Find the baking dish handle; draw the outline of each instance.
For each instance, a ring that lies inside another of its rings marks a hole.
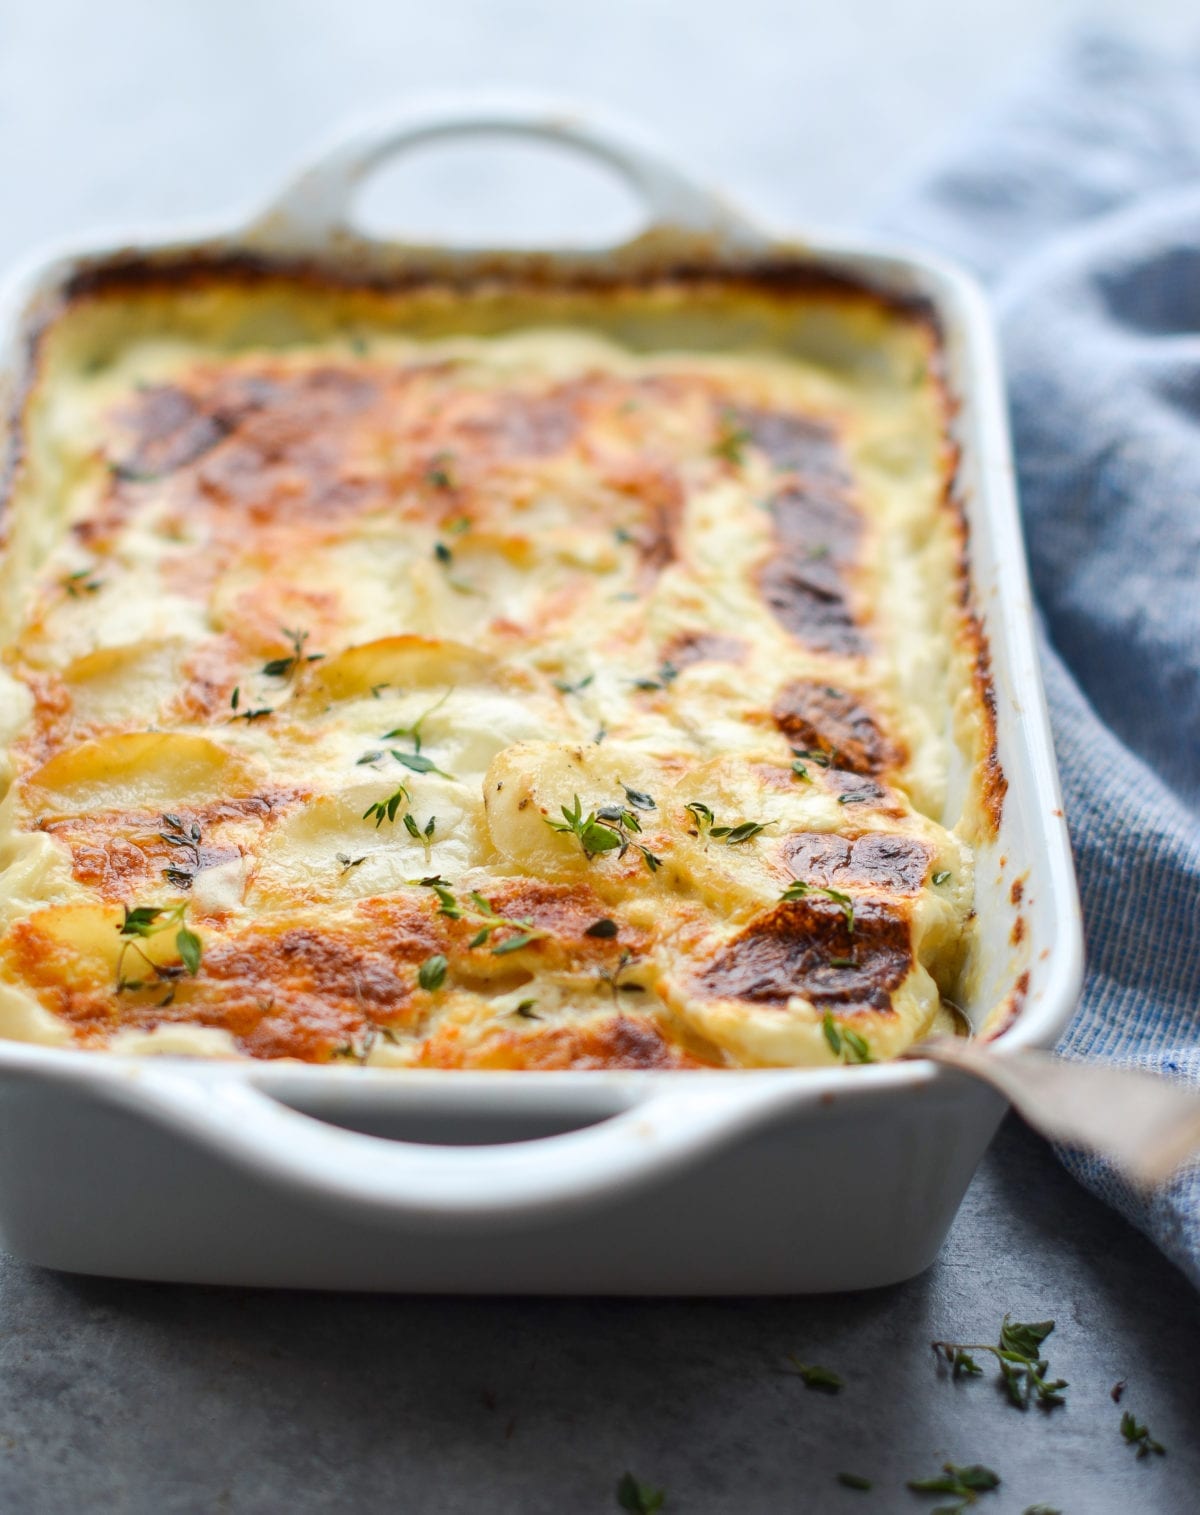
[[[750,1083],[725,1075],[654,1093],[598,1123],[555,1135],[491,1145],[430,1145],[359,1133],[298,1111],[242,1079],[200,1079],[162,1066],[109,1084],[109,1097],[246,1170],[261,1181],[278,1184],[335,1208],[365,1209],[411,1226],[482,1228],[508,1220],[557,1216],[624,1194],[687,1168],[715,1149],[814,1098],[793,1080]]]
[[[351,209],[361,181],[389,158],[434,141],[467,136],[500,136],[530,139],[575,150],[617,171],[647,212],[651,228],[667,226],[713,237],[725,246],[763,247],[767,239],[754,225],[712,192],[683,175],[626,123],[615,124],[590,110],[586,119],[569,107],[557,108],[501,97],[473,96],[462,100],[442,98],[419,103],[400,115],[358,129],[304,170],[248,229],[241,241],[274,253],[320,253],[348,237],[365,240],[352,229]]]

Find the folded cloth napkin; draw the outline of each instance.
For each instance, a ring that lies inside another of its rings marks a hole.
[[[1148,1069],[1200,1086],[1200,64],[1159,57],[1112,36],[1088,35],[1077,40],[959,146],[952,159],[897,197],[878,220],[888,231],[942,249],[975,268],[992,286],[1008,372],[1020,490],[1033,580],[1041,614],[1043,663],[1083,902],[1089,963],[1081,1005],[1058,1048],[1063,1055]],[[1151,1196],[1133,1191],[1104,1161],[1066,1150],[1062,1160],[1083,1183],[1127,1215],[1200,1286],[1200,1163]]]

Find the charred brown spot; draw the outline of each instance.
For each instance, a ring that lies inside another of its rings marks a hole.
[[[547,395],[528,395],[504,391],[496,394],[490,413],[471,418],[464,423],[463,430],[467,439],[483,441],[502,454],[527,457],[547,457],[562,452],[577,435],[580,427],[579,401],[574,385],[566,385]]]
[[[908,836],[883,832],[870,832],[853,839],[839,834],[809,832],[788,836],[783,846],[783,856],[797,878],[821,886],[855,884],[881,888],[900,895],[913,895],[920,892],[933,851],[927,844]]]
[[[721,662],[741,662],[747,651],[746,643],[738,638],[713,632],[693,631],[680,634],[669,642],[664,650],[664,661],[679,670],[697,663],[708,661]]]
[[[1019,878],[1013,881],[1010,891],[1010,897],[1011,903],[1015,906],[1019,906],[1023,898],[1024,890],[1024,878]]]
[[[223,413],[206,411],[196,398],[176,386],[158,385],[146,388],[127,416],[136,442],[129,457],[113,465],[118,478],[136,482],[170,473],[195,461],[227,436],[235,424],[233,417]]]
[[[883,733],[871,712],[857,695],[850,691],[808,680],[796,680],[782,687],[775,700],[772,713],[777,726],[795,746],[831,754],[839,768],[864,776],[877,774],[898,764],[903,758],[899,747]]]
[[[863,518],[852,498],[851,483],[834,436],[828,428],[803,417],[783,412],[743,409],[734,413],[755,446],[791,477],[771,497],[775,550],[759,570],[759,589],[774,614],[794,637],[816,650],[850,657],[867,651],[867,640],[856,621],[849,593],[848,574],[857,561],[863,529]]]
[[[1023,941],[1025,934],[1025,921],[1023,916],[1017,916],[1012,927],[1010,935],[1010,944],[1015,947],[1019,945]]]
[[[719,952],[695,982],[702,993],[712,997],[741,999],[757,1003],[782,1005],[794,994],[821,1006],[861,1007],[877,1011],[891,1011],[891,993],[909,973],[912,957],[908,924],[902,914],[882,902],[867,900],[855,903],[853,933],[841,909],[835,902],[817,896],[777,905]]]

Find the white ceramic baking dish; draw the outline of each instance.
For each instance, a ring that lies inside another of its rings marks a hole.
[[[916,1273],[932,1261],[1005,1106],[997,1094],[953,1071],[919,1060],[850,1069],[711,1072],[464,1073],[130,1058],[0,1042],[0,1225],[6,1245],[24,1259],[70,1271],[209,1283],[425,1291],[703,1294],[819,1291],[884,1285]],[[1082,928],[1036,652],[999,369],[985,302],[969,277],[925,256],[856,239],[779,243],[675,172],[624,130],[526,106],[473,102],[464,108],[439,104],[355,136],[318,161],[246,228],[216,237],[114,238],[107,251],[55,256],[10,283],[3,299],[5,382],[19,394],[30,331],[67,279],[123,251],[169,257],[201,251],[314,261],[340,270],[475,269],[669,266],[683,256],[719,267],[772,260],[815,264],[933,305],[943,329],[962,462],[957,484],[969,524],[973,592],[991,650],[1000,759],[1010,784],[998,841],[978,854],[982,971],[967,1011],[976,1027],[1001,1003],[1017,1008],[995,1051],[1053,1044],[1074,1005],[1081,977]],[[351,229],[352,201],[363,175],[392,155],[434,138],[472,133],[516,135],[573,147],[623,175],[648,210],[649,232],[622,248],[565,254],[506,254],[435,250],[369,240]],[[1013,881],[1023,879],[1023,940],[1013,947]]]

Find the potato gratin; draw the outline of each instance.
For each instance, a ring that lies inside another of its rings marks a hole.
[[[972,842],[998,792],[978,642],[962,593],[963,534],[947,488],[953,464],[935,332],[926,317],[852,288],[771,289],[673,280],[592,292],[343,291],[218,273],[78,289],[42,333],[8,510],[3,706],[7,791],[0,814],[0,1034],[67,1046],[450,1068],[733,1067],[867,1061],[895,1056],[935,1026],[971,955]]]

